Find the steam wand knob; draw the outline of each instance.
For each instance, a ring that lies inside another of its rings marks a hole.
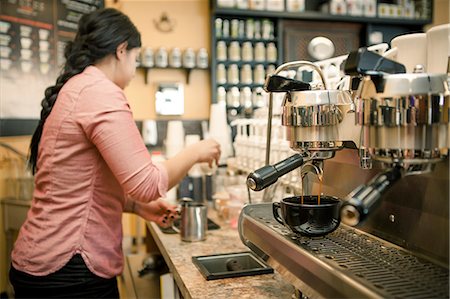
[[[250,189],[254,191],[258,191],[262,190],[276,182],[278,178],[291,171],[303,165],[304,161],[302,154],[296,154],[288,158],[273,165],[267,165],[249,174],[247,178],[247,185]]]
[[[367,185],[362,185],[358,187],[347,196],[347,201],[342,206],[340,211],[341,215],[341,221],[346,224],[351,226],[355,226],[364,221],[367,216],[377,205],[383,193],[394,184],[397,180],[401,178],[401,172],[400,167],[395,167],[375,176]]]

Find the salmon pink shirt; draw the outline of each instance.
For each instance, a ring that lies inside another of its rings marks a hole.
[[[99,277],[110,278],[120,274],[123,268],[122,237],[122,228],[121,219],[127,196],[139,201],[146,202],[165,196],[168,186],[167,170],[162,166],[153,164],[133,119],[132,113],[123,91],[106,77],[104,73],[94,66],[89,66],[80,74],[73,77],[64,85],[50,114],[46,121],[39,147],[33,199],[27,218],[21,229],[12,254],[12,262],[15,269],[37,276],[44,276],[59,270],[76,254],[81,254],[88,268]]]

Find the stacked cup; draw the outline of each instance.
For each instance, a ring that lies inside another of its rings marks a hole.
[[[168,124],[167,129],[167,133],[165,143],[166,153],[165,151],[166,157],[166,158],[170,158],[174,156],[180,151],[184,148],[184,141],[185,137],[184,134],[184,130],[182,121],[169,121]]]

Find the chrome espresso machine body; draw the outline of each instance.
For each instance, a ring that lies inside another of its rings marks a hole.
[[[282,121],[287,130],[291,148],[300,153],[274,165],[268,165],[249,175],[248,187],[259,191],[275,182],[278,177],[294,168],[311,164],[324,170],[322,193],[342,198],[341,223],[337,230],[322,237],[308,237],[297,235],[274,219],[271,203],[250,204],[243,208],[239,223],[239,233],[244,244],[264,258],[304,295],[313,298],[329,297],[366,298],[449,298],[449,165],[447,156],[449,145],[449,94],[446,75],[420,73],[408,74],[378,57],[374,67],[366,67],[367,52],[363,49],[349,55],[346,66],[348,73],[359,80],[358,89],[349,97],[332,90],[299,90],[288,92],[283,105]],[[278,67],[275,76],[287,67],[298,66],[297,62]],[[313,183],[312,192],[317,192],[319,184]],[[271,134],[268,127],[268,141]]]

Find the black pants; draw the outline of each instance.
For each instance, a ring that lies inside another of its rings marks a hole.
[[[117,286],[117,281],[115,277],[110,279],[102,278],[94,274],[88,269],[81,256],[77,254],[62,268],[54,273],[44,276],[36,276],[28,274],[11,267],[9,274],[10,281],[14,288],[15,298],[119,298],[119,294]]]

